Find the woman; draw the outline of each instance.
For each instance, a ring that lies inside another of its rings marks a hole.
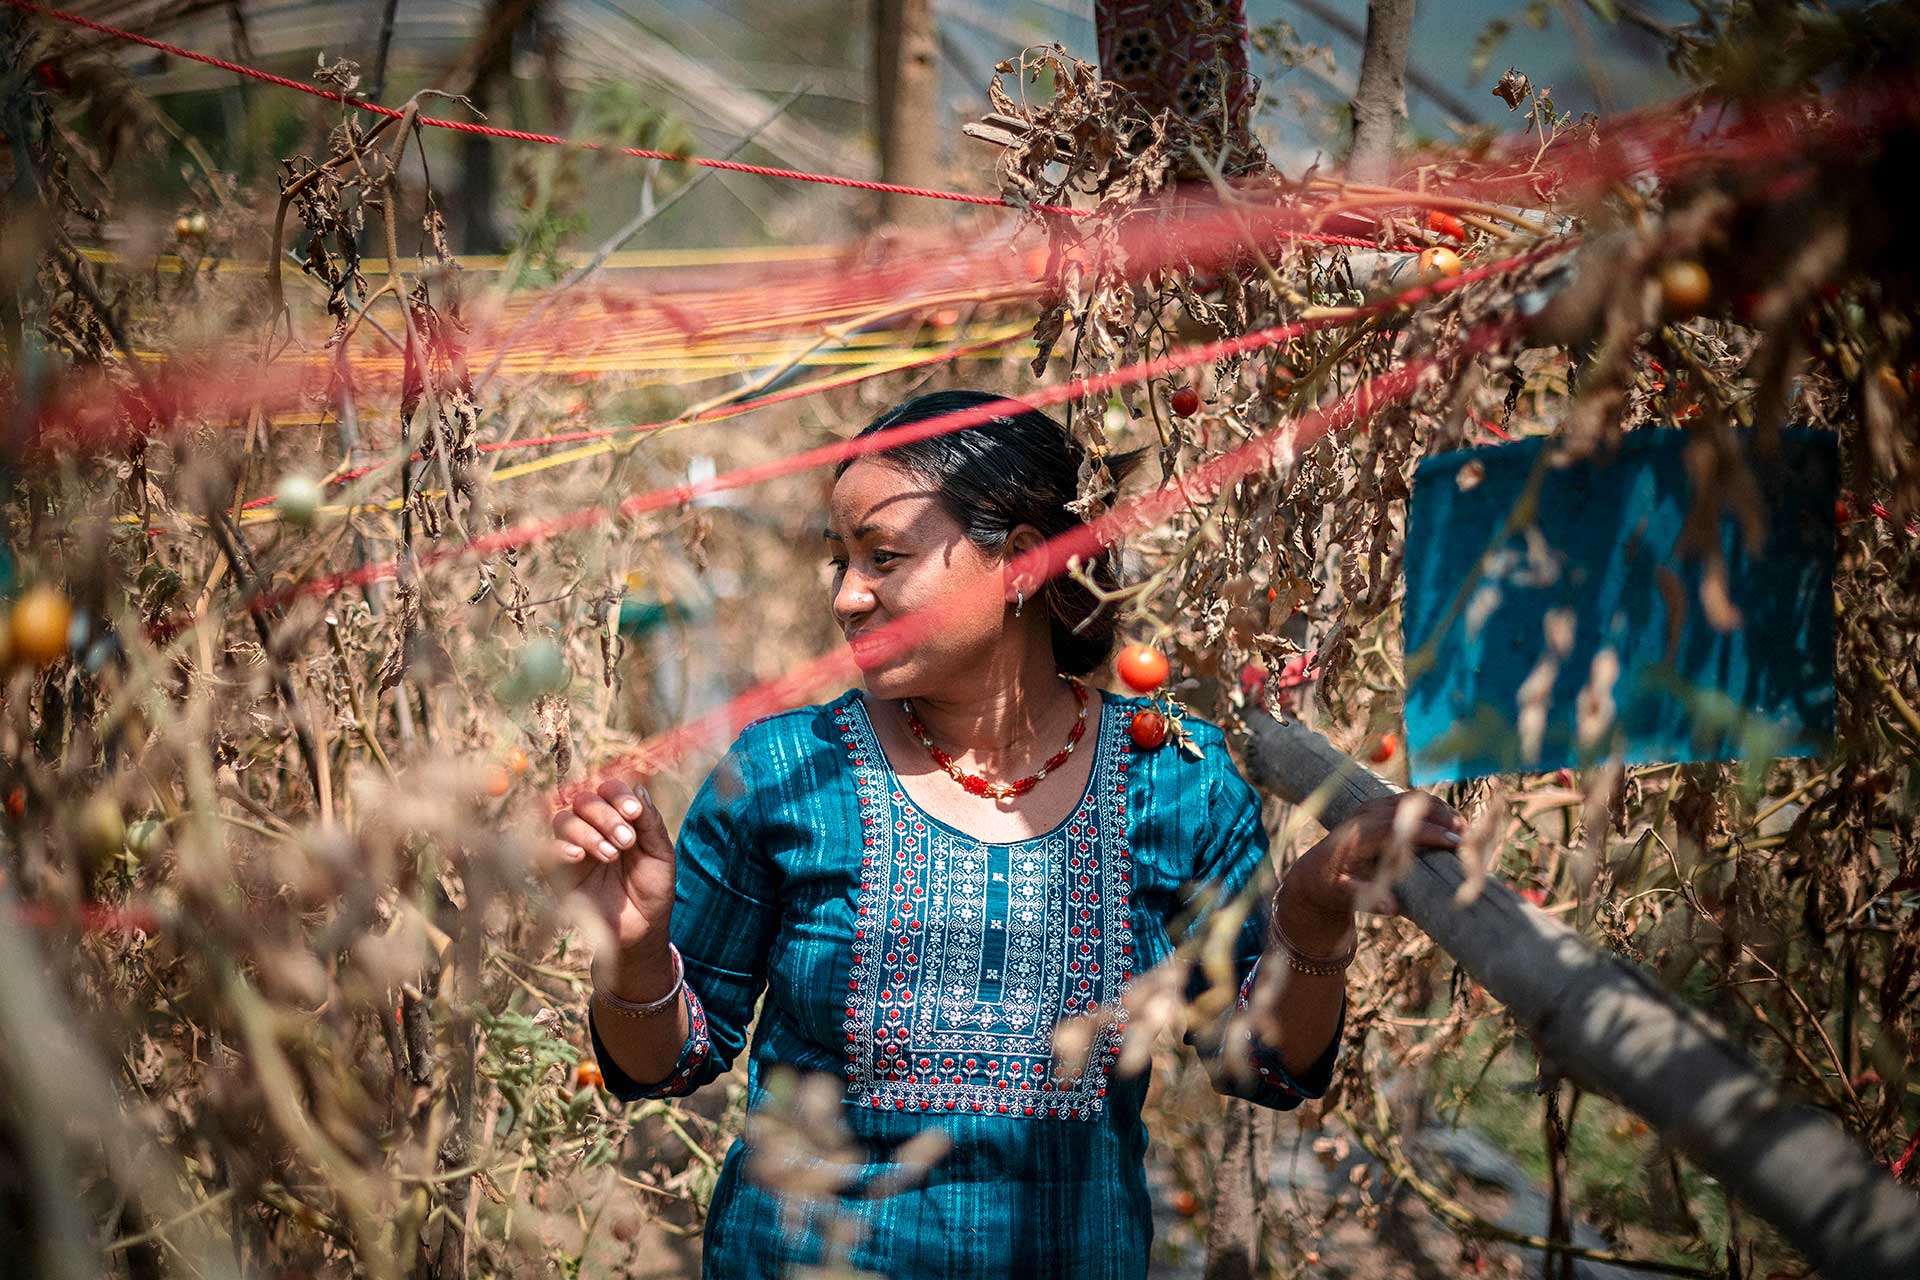
[[[1076,681],[1108,660],[1115,626],[1082,583],[1022,578],[1019,555],[1071,528],[1082,451],[1056,423],[1032,409],[843,464],[832,492],[825,543],[834,568],[831,607],[862,671],[865,689],[749,724],[695,797],[675,847],[647,796],[612,781],[555,817],[555,858],[609,924],[614,949],[597,957],[589,1027],[609,1088],[625,1099],[687,1094],[730,1068],[765,988],[750,1064],[748,1109],[760,1107],[769,1066],[835,1074],[845,1083],[844,1120],[871,1163],[855,1168],[837,1214],[860,1219],[852,1251],[825,1258],[824,1216],[744,1177],[745,1140],[729,1151],[710,1204],[704,1264],[713,1277],[771,1276],[832,1260],[891,1277],[1144,1276],[1152,1234],[1140,1113],[1148,1078],[1114,1073],[1120,1024],[1104,1022],[1080,1071],[1054,1057],[1055,1022],[1115,1011],[1131,982],[1170,953],[1169,922],[1204,918],[1259,874],[1268,852],[1257,796],[1235,770],[1218,728],[1188,719],[1202,755],[1133,743],[1128,725],[1141,700],[1091,693]],[[1223,1055],[1220,1036],[1208,1036],[1212,1064],[1245,1058],[1252,1070],[1214,1074],[1218,1089],[1282,1110],[1327,1088],[1338,1043],[1356,899],[1391,838],[1394,808],[1374,806],[1335,830],[1293,865],[1271,902],[1248,913],[1234,949],[1240,1009],[1263,971],[1282,1034],[1271,1044],[1236,1026],[1245,1054]],[[930,1126],[943,1130],[952,1147],[911,1189],[862,1198],[901,1141]],[[867,434],[999,399],[951,391],[914,399],[873,423]],[[875,629],[944,599],[940,625],[901,651],[872,644]],[[1416,796],[1415,846],[1455,846],[1461,821],[1437,800]],[[1114,585],[1112,564],[1099,563],[1094,581]]]

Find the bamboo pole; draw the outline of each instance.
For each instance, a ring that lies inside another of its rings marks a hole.
[[[1787,1095],[1699,1013],[1676,1001],[1637,968],[1586,943],[1573,931],[1494,880],[1467,906],[1454,905],[1466,872],[1454,854],[1432,853],[1418,857],[1394,888],[1401,910],[1507,1009],[1554,1070],[1585,1089],[1605,1095],[1633,1111],[1756,1215],[1768,1221],[1830,1280],[1911,1280],[1920,1275],[1920,1198],[1900,1186],[1830,1116]],[[1304,725],[1248,712],[1247,773],[1256,784],[1296,804],[1315,800],[1329,827],[1368,801],[1399,790],[1339,751],[1325,737]]]

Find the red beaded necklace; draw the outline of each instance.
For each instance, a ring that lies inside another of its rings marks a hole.
[[[1050,757],[1033,773],[1009,783],[993,783],[981,775],[967,773],[959,768],[951,755],[935,744],[913,708],[910,699],[902,699],[901,705],[912,733],[940,767],[971,794],[1001,799],[1024,794],[1067,760],[1085,733],[1088,695],[1084,686],[1064,676],[1078,701],[1078,717],[1063,748]]]

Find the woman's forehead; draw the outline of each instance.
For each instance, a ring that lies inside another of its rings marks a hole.
[[[829,501],[829,521],[834,533],[860,537],[869,531],[890,532],[916,526],[924,527],[927,521],[945,516],[935,487],[923,477],[883,464],[861,460],[855,462],[836,480]]]

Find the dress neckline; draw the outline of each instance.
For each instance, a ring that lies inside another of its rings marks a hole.
[[[1112,728],[1115,718],[1110,712],[1115,697],[1105,690],[1093,690],[1099,697],[1098,723],[1092,735],[1094,757],[1082,794],[1062,819],[1047,830],[1011,841],[990,840],[959,828],[929,813],[911,797],[889,757],[869,714],[866,695],[859,688],[848,691],[848,698],[857,710],[861,730],[868,739],[886,777],[889,791],[893,792],[924,821],[946,834],[984,847],[997,848],[1015,848],[1048,840],[1063,831],[1097,799],[1102,771],[1110,767]]]

